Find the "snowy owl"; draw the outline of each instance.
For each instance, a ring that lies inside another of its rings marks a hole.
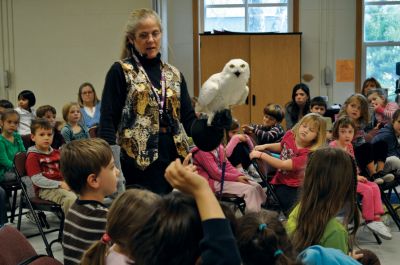
[[[247,84],[250,74],[249,66],[248,63],[241,59],[232,59],[223,68],[222,72],[214,74],[202,85],[196,107],[196,112],[205,112],[208,116],[207,126],[208,124],[210,126],[216,112],[225,109],[229,109],[233,106],[243,104],[248,96],[249,89]]]

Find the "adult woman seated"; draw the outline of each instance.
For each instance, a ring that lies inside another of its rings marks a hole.
[[[82,119],[84,124],[87,128],[91,128],[97,126],[100,120],[100,110],[101,104],[97,96],[95,89],[91,83],[85,82],[79,87],[78,98],[78,102],[81,107]]]

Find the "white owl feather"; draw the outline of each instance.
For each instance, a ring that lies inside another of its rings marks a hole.
[[[247,83],[250,76],[250,71],[248,63],[241,59],[232,59],[223,68],[222,72],[214,74],[202,85],[196,107],[196,111],[206,113],[208,116],[207,124],[210,125],[216,112],[226,109],[229,109],[233,106],[243,104],[248,96],[249,89]]]

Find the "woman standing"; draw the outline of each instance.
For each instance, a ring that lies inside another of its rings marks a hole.
[[[78,102],[81,108],[82,118],[84,125],[89,129],[98,125],[100,120],[100,109],[101,105],[96,93],[95,89],[91,83],[85,82],[79,87],[78,98]]]
[[[152,10],[146,9],[139,9],[132,12],[126,26],[121,60],[113,64],[107,75],[103,92],[100,122],[98,135],[112,145],[118,144],[121,148],[121,166],[127,185],[139,185],[159,194],[169,193],[172,189],[164,177],[164,173],[167,166],[178,157],[185,157],[188,153],[187,136],[185,132],[189,132],[192,124],[196,118],[187,89],[185,80],[179,70],[170,64],[161,61],[160,49],[162,33],[160,17]]]

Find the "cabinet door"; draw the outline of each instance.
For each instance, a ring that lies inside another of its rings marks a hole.
[[[271,103],[280,104],[282,107],[291,100],[291,92],[294,85],[300,82],[300,72],[301,68],[300,61],[300,48],[301,35],[251,35],[250,42],[251,80],[251,91],[250,98],[255,98],[251,105],[251,122],[261,124],[263,116],[263,110],[266,104]]]
[[[239,58],[244,60],[250,64],[249,35],[202,35],[200,38],[200,66],[201,64],[200,80],[202,85],[212,74],[221,72],[225,64],[230,60],[235,58]],[[241,124],[247,124],[250,120],[250,109],[249,104],[245,105],[234,107],[232,111],[232,115],[239,120]],[[250,74],[250,79],[252,75]],[[249,85],[250,87],[250,80]]]

